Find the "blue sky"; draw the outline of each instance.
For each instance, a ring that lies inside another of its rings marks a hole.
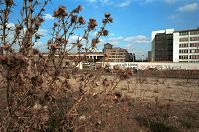
[[[41,28],[40,33],[44,35],[40,42],[36,47],[43,50],[46,50],[46,42],[50,36],[49,34],[51,30],[54,20],[52,16],[54,10],[60,5],[66,6],[68,11],[72,10],[74,8],[79,4],[83,6],[83,10],[80,15],[84,15],[87,21],[90,18],[95,18],[100,23],[104,13],[107,12],[111,13],[113,18],[113,23],[107,26],[107,27],[110,32],[109,36],[102,38],[102,41],[98,48],[100,49],[102,48],[102,44],[107,42],[112,43],[115,47],[119,47],[126,48],[130,52],[136,53],[137,58],[139,58],[143,55],[147,56],[147,51],[151,49],[151,32],[155,30],[159,30],[169,28],[173,28],[177,30],[184,29],[190,29],[199,27],[199,0],[52,0],[47,6],[46,10],[44,13],[44,17],[46,21],[43,23]],[[20,8],[17,6],[21,6],[21,0],[15,0],[16,6],[13,10],[13,12],[18,12]],[[17,15],[20,13],[11,13],[11,22],[16,22],[19,16]]]

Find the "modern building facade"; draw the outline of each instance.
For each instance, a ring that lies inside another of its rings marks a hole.
[[[197,29],[191,29],[176,31],[173,30],[175,29],[169,29],[157,31],[153,31],[152,34],[152,53],[151,55],[152,61],[163,61],[182,62],[187,62],[192,63],[199,62],[199,28],[195,28]]]
[[[118,48],[113,48],[113,46],[111,44],[107,43],[108,44],[104,44],[104,48],[103,51],[105,55],[104,57],[105,61],[114,62],[126,62],[131,61],[131,57],[126,49]]]
[[[152,61],[171,61],[172,63],[173,59],[173,35],[174,29],[167,29],[165,30],[153,31],[152,34],[152,52],[151,57]]]
[[[175,31],[173,35],[174,39],[173,44],[173,62],[199,62],[199,28],[195,29],[187,30]]]

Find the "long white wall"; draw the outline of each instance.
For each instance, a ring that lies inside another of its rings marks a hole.
[[[150,62],[119,62],[121,63],[117,62],[106,62],[102,63],[102,66],[106,66],[107,65],[111,67],[109,68],[113,68],[113,66],[117,66],[116,65],[122,68],[134,68],[144,70],[151,68],[157,69],[160,70],[173,70],[171,69],[176,70],[199,70],[199,64],[197,63],[158,63],[154,62],[156,63]]]

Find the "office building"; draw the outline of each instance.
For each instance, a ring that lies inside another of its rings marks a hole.
[[[174,29],[165,29],[167,30],[153,31],[152,34],[152,52],[151,57],[152,61],[173,61],[173,35]]]
[[[131,61],[131,57],[126,49],[119,48],[117,47],[118,48],[113,48],[113,46],[111,44],[107,43],[108,44],[104,44],[104,48],[103,51],[105,55],[104,57],[105,61],[114,62],[126,62]]]
[[[173,35],[174,39],[173,44],[173,62],[199,62],[199,28],[195,29],[187,30],[175,31]]]

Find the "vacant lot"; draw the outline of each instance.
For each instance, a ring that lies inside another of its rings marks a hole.
[[[142,77],[131,77],[125,80],[121,80],[116,76],[101,76],[99,80],[94,82],[92,81],[86,83],[87,87],[91,92],[96,94],[101,92],[107,89],[107,94],[109,89],[113,89],[114,93],[121,93],[121,98],[116,101],[116,103],[108,104],[106,110],[104,110],[105,108],[100,109],[101,113],[106,113],[107,109],[110,116],[103,115],[104,123],[109,122],[108,129],[105,131],[133,131],[131,130],[137,131],[141,130],[146,131],[150,130],[151,131],[199,131],[199,94],[199,79],[186,79],[166,78]],[[78,89],[79,86],[77,77],[76,79],[72,78],[70,81],[71,85]],[[96,102],[96,110],[100,106],[97,102],[103,98],[110,98],[106,96],[107,97],[92,98],[92,102]],[[120,112],[123,114],[119,115],[114,113]],[[103,86],[104,80],[106,80]]]
[[[143,77],[141,76],[139,77],[131,77],[127,79],[122,80],[120,79],[116,76],[101,76],[99,80],[94,83],[93,82],[93,81],[88,82],[87,85],[93,93],[94,92],[98,92],[110,87],[114,87],[113,86],[112,84],[116,83],[116,88],[113,90],[119,92],[124,96],[127,96],[131,98],[140,99],[147,101],[154,101],[155,97],[162,101],[166,101],[173,102],[171,101],[190,103],[190,102],[195,103],[199,103],[199,80],[197,79],[187,79],[167,78]],[[71,78],[70,81],[71,85],[75,87],[75,89],[79,87],[78,79]],[[108,86],[102,86],[101,84],[104,79],[106,79],[107,85]],[[88,86],[92,86],[92,90],[90,87]]]
[[[110,75],[96,74],[100,76],[93,74],[75,74],[70,76],[68,80],[71,88],[66,95],[67,102],[72,102],[81,95],[79,95],[78,91],[88,91],[86,95],[78,106],[74,122],[75,126],[80,126],[74,130],[77,131],[114,131],[118,132],[125,131],[123,132],[140,131],[166,131],[192,131],[196,132],[199,131],[199,79],[187,79],[161,78],[137,76],[132,76],[126,79],[122,79],[115,75]],[[5,89],[1,89],[1,101],[5,103]],[[5,106],[4,107],[1,102],[1,115],[3,114]],[[41,87],[45,87],[45,80],[41,86]],[[59,86],[60,80],[55,83]],[[68,103],[68,107],[73,103]]]

